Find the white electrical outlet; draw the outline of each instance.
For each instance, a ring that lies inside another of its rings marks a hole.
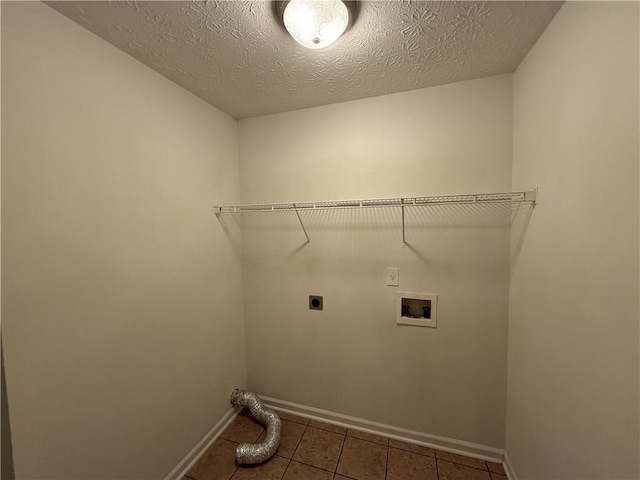
[[[395,267],[389,267],[388,269],[387,267],[386,278],[386,285],[389,286],[399,286],[399,268]]]

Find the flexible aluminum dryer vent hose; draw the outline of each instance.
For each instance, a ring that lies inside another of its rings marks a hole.
[[[254,444],[240,444],[236,449],[237,462],[240,464],[255,464],[264,462],[273,456],[276,452],[279,446],[281,434],[281,421],[277,414],[273,411],[265,407],[263,403],[257,394],[247,391],[235,389],[231,396],[231,404],[248,407],[253,417],[267,427],[266,437],[263,442]]]

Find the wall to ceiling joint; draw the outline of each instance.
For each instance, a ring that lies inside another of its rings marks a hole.
[[[312,51],[297,44],[276,20],[271,1],[237,1],[180,2],[121,2],[61,1],[47,2],[50,6],[193,93],[238,119],[348,101],[494,75],[513,72],[560,7],[561,1],[505,2],[432,1],[403,2],[375,1],[358,2],[357,21],[337,43],[321,51]]]

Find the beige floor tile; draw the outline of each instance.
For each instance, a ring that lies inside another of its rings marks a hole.
[[[222,433],[220,437],[238,443],[255,443],[258,438],[265,429],[255,420],[245,408]]]
[[[305,425],[308,425],[309,421],[309,419],[305,418],[292,414],[284,412],[279,411],[275,411],[282,420],[286,420],[298,423]]]
[[[336,472],[337,473],[359,480],[384,480],[385,476],[387,455],[387,447],[351,437],[346,437]]]
[[[475,468],[449,462],[439,460],[437,461],[438,475],[439,480],[491,480],[489,472]]]
[[[332,480],[334,475],[330,472],[296,462],[295,461],[291,461],[283,478],[283,480]]]
[[[309,426],[320,429],[340,434],[345,435],[347,431],[347,428],[327,423],[314,420],[309,420]]]
[[[481,469],[483,470],[487,470],[487,463],[483,460],[478,459],[465,456],[437,450],[436,453],[436,459],[443,460],[463,465]]]
[[[256,465],[243,465],[239,466],[232,478],[232,480],[281,480],[282,477],[288,465],[289,460],[278,456],[274,456],[269,460],[264,463]]]
[[[488,462],[486,462],[490,472],[499,474],[503,475],[507,475],[504,469],[502,464],[493,462],[486,461]]]
[[[436,460],[431,457],[393,448],[389,449],[386,480],[437,480]]]
[[[389,439],[387,438],[376,435],[369,433],[351,429],[348,429],[347,436],[348,436],[368,441],[382,445],[388,445]]]
[[[414,453],[428,456],[435,457],[435,453],[434,449],[427,447],[419,445],[412,444],[405,442],[393,439],[389,439],[389,446]]]
[[[307,426],[301,424],[285,420],[281,420],[281,435],[280,444],[276,454],[283,457],[290,459],[293,455],[298,444]],[[265,430],[256,442],[262,442],[267,434]]]
[[[494,472],[490,472],[491,478],[493,480],[508,480],[508,477],[505,475],[499,474]]]
[[[333,480],[352,480],[347,477],[337,474],[336,473],[333,477]]]
[[[196,480],[229,480],[235,471],[237,466],[235,461],[237,444],[221,438],[218,438],[187,473],[187,476]]]
[[[331,432],[311,427],[308,427],[303,436],[293,456],[293,460],[323,469],[334,472],[337,465],[344,440],[344,436]]]

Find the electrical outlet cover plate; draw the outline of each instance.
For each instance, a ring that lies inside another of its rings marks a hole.
[[[386,273],[386,285],[389,286],[399,286],[399,268],[395,267],[388,267]]]
[[[410,325],[437,328],[437,302],[438,298],[437,294],[409,292],[397,292],[396,317],[396,323],[399,325]]]

